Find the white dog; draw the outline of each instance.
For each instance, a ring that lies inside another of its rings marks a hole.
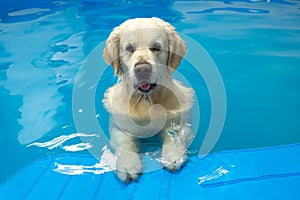
[[[178,66],[186,51],[185,44],[171,25],[163,20],[156,18],[135,18],[127,21],[114,29],[107,40],[104,52],[104,58],[106,62],[113,66],[115,75],[119,75],[119,82],[107,90],[103,102],[106,108],[111,114],[110,130],[111,144],[115,149],[118,155],[116,169],[117,174],[120,179],[128,183],[131,180],[137,180],[138,176],[142,173],[142,167],[138,144],[141,138],[145,138],[153,136],[157,134],[162,137],[162,163],[168,170],[173,171],[178,169],[183,165],[187,158],[186,151],[188,144],[187,138],[191,136],[189,124],[189,111],[192,107],[194,91],[190,88],[185,87],[179,82],[172,78],[172,73]]]

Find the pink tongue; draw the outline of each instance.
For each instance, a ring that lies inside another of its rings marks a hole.
[[[144,84],[140,86],[140,90],[141,89],[145,91],[149,90],[151,86],[149,85],[151,84]]]

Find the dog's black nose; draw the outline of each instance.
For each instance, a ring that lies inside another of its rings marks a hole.
[[[152,71],[152,67],[150,63],[146,62],[140,62],[136,64],[135,65],[134,71],[137,79],[140,80],[146,79],[149,78],[150,75]]]

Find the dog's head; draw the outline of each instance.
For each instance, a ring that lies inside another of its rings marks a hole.
[[[135,18],[127,21],[114,29],[107,40],[105,49],[104,50],[104,58],[106,62],[113,66],[115,75],[120,75],[124,76],[124,80],[141,93],[149,93],[155,89],[157,84],[163,84],[165,79],[170,79],[172,71],[176,70],[186,51],[186,48],[184,43],[175,30],[169,23],[157,18]]]

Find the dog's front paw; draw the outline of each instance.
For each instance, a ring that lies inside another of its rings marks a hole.
[[[142,166],[140,158],[138,153],[128,152],[121,152],[117,158],[116,169],[117,176],[123,181],[128,184],[131,180],[136,181],[141,174],[142,172]]]
[[[170,171],[174,172],[177,170],[186,162],[187,158],[185,146],[172,143],[171,141],[170,143],[166,144],[163,145],[162,156],[162,161],[161,161],[164,167],[168,169]]]

